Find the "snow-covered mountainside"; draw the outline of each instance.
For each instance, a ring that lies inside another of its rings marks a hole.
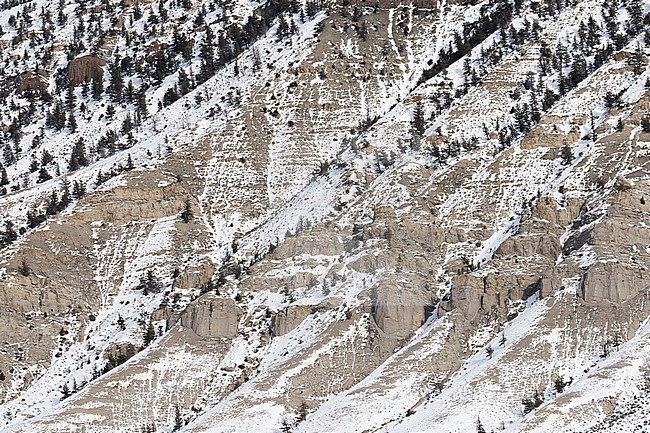
[[[650,4],[639,0],[258,0],[2,0],[0,12],[0,211],[0,432],[550,432],[650,432]]]

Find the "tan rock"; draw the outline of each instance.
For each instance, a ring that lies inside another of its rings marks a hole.
[[[274,336],[281,336],[290,332],[303,322],[311,313],[311,307],[307,306],[293,305],[277,313],[272,320],[272,328]]]
[[[229,298],[220,298],[212,294],[205,294],[189,306],[181,318],[181,325],[185,327],[193,330],[196,335],[200,337],[219,338],[232,338],[237,335],[238,323],[242,315],[241,309],[236,305],[235,301]]]
[[[216,268],[208,258],[204,259],[197,265],[189,267],[182,271],[178,277],[174,281],[173,288],[184,289],[199,288],[203,287],[210,282]]]
[[[626,264],[613,262],[599,262],[592,266],[584,277],[581,288],[582,295],[587,302],[597,303],[604,301],[609,301],[618,304],[624,303],[633,299],[642,293],[647,293],[650,289],[650,284],[647,279],[647,274],[643,270]]]

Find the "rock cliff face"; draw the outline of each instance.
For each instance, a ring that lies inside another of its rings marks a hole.
[[[90,82],[93,80],[100,80],[103,76],[103,68],[106,64],[106,61],[96,56],[86,55],[72,60],[68,65],[67,70],[67,78],[69,85],[74,86]]]
[[[65,82],[82,98],[107,76],[126,75],[132,96],[115,97],[119,83],[107,80],[106,101],[83,100],[102,114],[84,112],[36,139],[39,126],[55,128],[57,104],[33,109],[28,153],[10,143],[6,154],[26,157],[8,164],[9,194],[0,197],[0,208],[6,216],[0,242],[0,432],[335,432],[464,432],[477,430],[521,432],[633,430],[647,421],[649,352],[650,180],[650,132],[646,24],[633,21],[639,3],[590,0],[571,2],[305,2],[237,2],[119,4],[113,12],[85,4],[91,28],[100,12],[111,27],[89,45],[94,56],[78,53],[51,77],[23,72],[13,94],[41,96]],[[210,79],[203,76],[207,34],[190,41],[184,23],[191,14],[194,33],[214,29],[219,63]],[[137,29],[155,25],[169,41],[149,41],[142,51],[121,27],[134,21]],[[172,44],[187,56],[189,76],[164,71],[165,55]],[[103,156],[73,167],[80,143]],[[260,32],[259,40],[228,39],[242,30]],[[66,190],[75,192],[64,207],[52,210]],[[11,7],[0,12],[2,29],[9,25]],[[33,158],[48,176],[28,171]],[[160,87],[147,89],[146,68]],[[224,62],[225,45],[238,55]],[[196,88],[183,94],[184,78]],[[109,126],[120,137],[110,144]]]

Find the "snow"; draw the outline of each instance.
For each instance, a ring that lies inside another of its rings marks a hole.
[[[434,59],[453,39],[454,32],[479,19],[479,6],[446,5],[435,27],[416,29],[412,6],[405,17],[407,30],[422,32],[421,41],[408,40],[402,52],[397,44],[399,9],[388,12],[388,43],[398,62],[395,82],[380,81],[376,88],[360,83],[359,100],[337,112],[350,115],[333,128],[323,127],[308,144],[290,130],[289,123],[296,121],[298,99],[285,92],[289,72],[270,85],[279,96],[279,115],[262,152],[252,152],[230,127],[252,121],[241,107],[265,94],[257,89],[270,70],[256,68],[251,51],[238,58],[239,76],[231,64],[202,86],[159,112],[134,132],[135,146],[66,176],[73,181],[93,182],[98,173],[126,163],[129,154],[138,168],[129,175],[134,180],[141,170],[163,166],[167,157],[224,134],[232,134],[232,149],[205,146],[216,155],[196,168],[207,184],[198,198],[203,224],[211,233],[207,255],[217,267],[227,256],[249,269],[273,247],[325,221],[343,229],[371,221],[378,207],[391,206],[398,218],[410,218],[414,200],[436,191],[438,219],[444,229],[458,227],[481,238],[445,243],[441,267],[434,269],[440,295],[448,294],[450,277],[442,267],[463,255],[476,264],[490,263],[497,248],[517,233],[538,196],[553,196],[559,204],[570,195],[583,199],[592,192],[586,178],[575,173],[596,163],[607,143],[582,139],[569,144],[576,158],[567,165],[549,157],[546,143],[533,149],[517,138],[512,146],[494,155],[496,141],[484,136],[483,125],[513,124],[511,109],[531,97],[526,94],[514,102],[503,89],[516,89],[529,72],[537,70],[538,44],[529,44],[506,54],[498,66],[486,71],[485,83],[502,84],[500,98],[486,86],[475,87],[427,124],[425,136],[433,140],[439,127],[447,140],[478,137],[478,148],[450,159],[447,167],[434,166],[425,151],[407,150],[415,104],[424,99],[426,118],[434,111],[428,98],[432,89],[450,84],[450,93],[465,83],[464,60],[479,65],[479,53],[500,41],[495,33],[441,75],[417,85],[427,60]],[[295,379],[330,353],[345,350],[356,340],[368,337],[367,314],[328,341],[329,329],[352,309],[364,306],[365,295],[388,270],[380,269],[371,275],[351,270],[351,265],[368,251],[338,256],[299,254],[263,274],[271,281],[309,271],[321,285],[337,265],[344,280],[324,290],[298,286],[291,302],[274,287],[263,287],[244,301],[246,331],[233,340],[222,358],[180,351],[149,361],[168,336],[159,337],[151,346],[104,377],[122,389],[144,381],[151,388],[165,385],[155,379],[181,365],[192,366],[194,375],[210,374],[203,364],[214,363],[217,374],[196,401],[199,414],[184,431],[276,431],[283,421],[295,421],[282,398]],[[500,332],[494,323],[479,327],[467,337],[469,351],[461,368],[452,377],[426,377],[425,364],[441,354],[454,327],[450,317],[434,314],[405,345],[352,387],[323,394],[324,403],[294,431],[432,431],[469,431],[478,418],[492,430],[507,420],[507,431],[516,431],[528,421],[519,407],[520,395],[511,391],[500,393],[495,377],[516,364],[508,359],[528,338],[549,346],[560,359],[565,329],[558,326],[540,338],[541,323],[552,308],[577,297],[581,276],[562,278],[562,289],[549,298],[530,297],[525,303],[510,305],[512,313],[524,310]],[[106,221],[91,222],[97,265],[94,276],[102,297],[96,319],[82,332],[79,321],[70,314],[70,338],[47,370],[32,372],[38,379],[21,394],[19,380],[12,383],[11,396],[20,396],[2,405],[8,431],[19,431],[30,416],[44,419],[83,398],[83,392],[60,403],[60,385],[90,382],[94,369],[104,367],[91,356],[103,354],[112,344],[142,341],[141,323],[157,308],[171,286],[171,274],[179,260],[194,261],[198,258],[174,256],[177,216],[115,228],[111,238],[104,241]],[[633,339],[589,374],[578,373],[594,359],[582,351],[559,372],[577,379],[571,386],[575,407],[587,405],[590,399],[638,393],[641,364],[632,355],[646,352],[647,322]],[[611,61],[553,107],[551,114],[564,120],[555,124],[560,132],[569,133],[577,116],[594,113],[597,128],[610,121],[602,101],[605,91],[623,92],[622,99],[631,105],[643,97],[648,71],[636,78],[626,70],[624,61]],[[302,25],[290,41],[279,42],[272,32],[254,45],[279,72],[311,60],[315,27],[326,18],[324,13]],[[336,307],[313,313],[289,333],[264,342],[268,322],[261,313],[265,308],[275,313],[289,306],[317,306],[331,300]],[[48,147],[62,168],[75,138],[91,139],[107,128],[98,111],[87,120],[81,118],[78,133],[49,133],[35,154]],[[597,1],[588,1],[562,12],[554,21],[541,19],[544,41],[570,40],[580,20],[598,14]],[[32,174],[28,188],[1,199],[7,215],[18,221],[61,181],[64,174],[37,186]],[[355,136],[346,130],[364,116],[381,118],[357,137],[369,147],[353,151],[344,143]],[[135,288],[149,269],[161,271],[163,291],[146,297]],[[570,255],[583,272],[602,259],[594,248],[587,244]],[[237,22],[251,15],[260,2],[236,1],[229,8],[230,21]],[[336,50],[351,61],[363,58],[361,43],[352,39],[342,39]],[[436,190],[457,167],[465,167],[461,186],[450,191]],[[552,431],[565,427],[567,410],[540,423],[536,431]],[[348,95],[323,89],[313,96],[321,104],[345,101]],[[170,75],[149,98],[151,112],[158,110],[154,103],[178,79]],[[577,229],[566,227],[559,242],[600,223],[608,211],[605,205],[599,218]],[[123,174],[95,188],[103,192],[130,185]],[[225,164],[229,155],[248,158],[263,155],[262,174],[249,161]],[[241,385],[237,369],[250,358],[260,362]],[[414,193],[403,179],[426,171],[431,174]],[[379,152],[396,152],[395,165],[376,169]],[[145,360],[147,371],[133,374],[126,383],[117,375]],[[27,154],[8,173],[15,179],[28,169],[29,158]],[[623,157],[619,172],[631,171],[629,152]],[[181,309],[195,294],[192,289],[181,293]],[[556,396],[545,388],[546,405],[553,406]],[[248,214],[237,200],[260,207]],[[78,414],[74,422],[91,422],[94,416]],[[310,85],[325,88],[326,81],[314,77]],[[185,384],[194,380],[176,374],[172,380]],[[377,256],[385,246],[366,244]],[[6,31],[8,13],[0,13],[0,23]],[[117,112],[116,125],[133,106]],[[578,126],[583,138],[592,126],[584,124]],[[602,195],[613,190],[614,179],[608,181]],[[158,180],[159,189],[172,185],[170,180]],[[584,428],[586,418],[579,418],[573,428]],[[216,10],[205,17],[211,23],[221,11]],[[253,195],[258,182],[263,184],[261,196]],[[231,279],[233,295],[242,283]],[[125,330],[117,326],[118,316],[125,320]],[[255,404],[240,404],[252,394]],[[241,96],[241,106],[233,101],[232,94]],[[132,410],[146,410],[144,400]],[[522,27],[523,18],[516,18],[513,26]],[[197,255],[206,252],[197,240]],[[118,45],[116,51],[125,54],[127,47]],[[99,109],[77,94],[92,110]],[[522,366],[525,375],[536,366]],[[72,35],[69,25],[61,40]],[[33,126],[23,144],[37,131]],[[326,63],[310,62],[314,69]],[[553,87],[554,76],[544,80]],[[600,378],[601,371],[616,372]],[[488,357],[485,348],[495,349]]]

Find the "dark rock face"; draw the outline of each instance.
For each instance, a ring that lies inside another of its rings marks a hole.
[[[77,86],[81,84],[89,82],[94,79],[101,79],[103,75],[103,68],[106,64],[105,60],[95,56],[87,55],[72,60],[68,65],[67,76],[68,83],[73,86]]]
[[[41,72],[35,72],[27,71],[18,78],[18,83],[15,92],[29,99],[39,98],[47,94],[47,88],[48,86],[46,78]]]

